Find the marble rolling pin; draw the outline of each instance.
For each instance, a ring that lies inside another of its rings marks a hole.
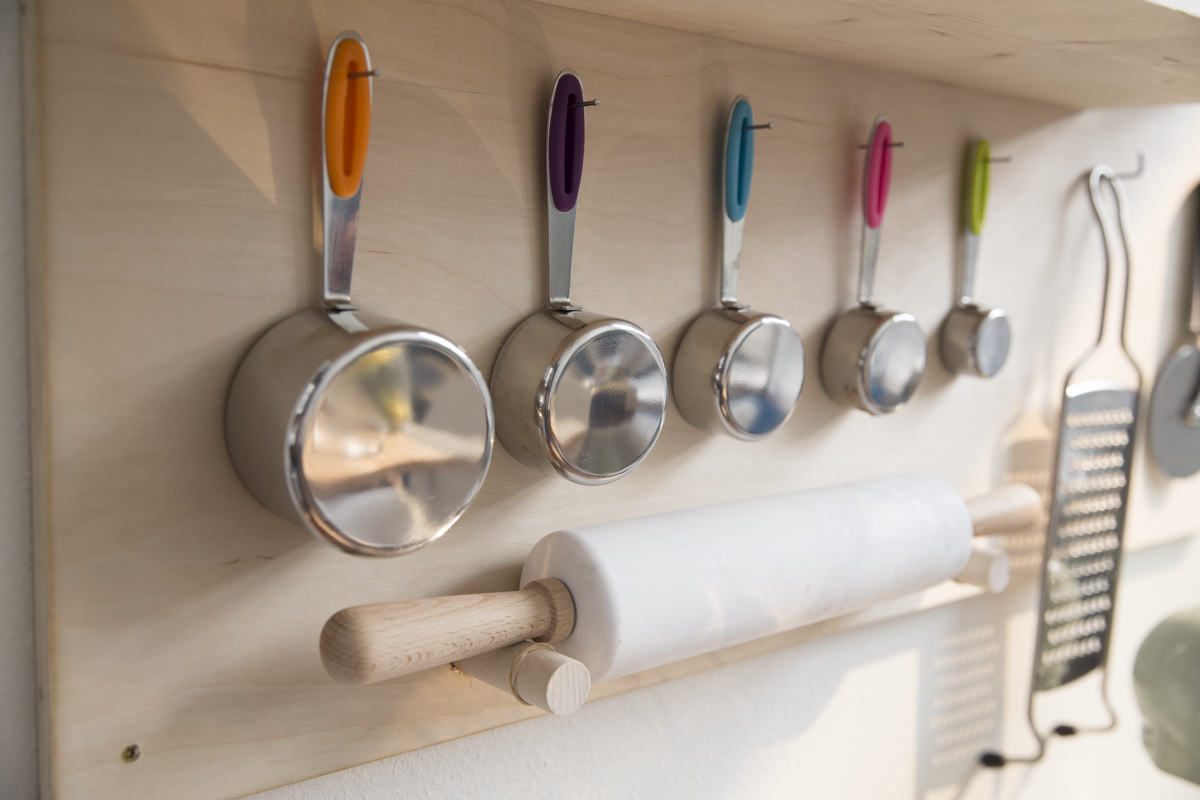
[[[918,475],[863,482],[555,532],[536,543],[523,568],[520,591],[433,598],[346,608],[331,616],[322,631],[320,649],[327,672],[340,682],[362,684],[398,677],[533,639],[553,643],[558,651],[588,667],[593,682],[619,677],[826,619],[961,576],[972,558],[974,533],[1022,532],[1041,512],[1041,500],[1030,487],[1007,487],[968,505],[944,479]]]

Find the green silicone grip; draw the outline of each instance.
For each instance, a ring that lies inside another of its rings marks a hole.
[[[972,141],[967,151],[964,173],[963,210],[963,222],[968,231],[977,235],[981,233],[986,208],[990,173],[990,146],[986,139],[979,138]]]

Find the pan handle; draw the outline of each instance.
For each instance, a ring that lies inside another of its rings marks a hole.
[[[881,226],[890,188],[892,165],[892,128],[883,116],[877,118],[873,126],[867,149],[867,162],[864,179],[864,216],[868,227],[877,229]]]
[[[987,139],[977,138],[970,143],[967,151],[964,176],[963,199],[964,227],[969,233],[977,235],[981,233],[987,204],[990,176],[990,144]]]
[[[356,32],[343,32],[332,43],[327,60],[322,110],[323,236],[323,300],[327,308],[344,309],[351,306],[351,282],[358,216],[369,136],[374,72],[366,46]]]
[[[967,307],[973,303],[978,247],[986,208],[990,176],[990,145],[986,139],[976,138],[970,144],[967,150],[963,186],[963,217],[964,235],[963,250],[958,277],[958,305]]]
[[[565,70],[557,77],[551,98],[546,133],[546,159],[549,247],[549,299],[552,309],[575,310],[571,302],[571,276],[576,210],[582,173],[585,139],[585,109],[588,101],[584,100],[581,82],[573,72]]]
[[[720,268],[720,303],[727,308],[738,308],[737,287],[743,238],[744,221],[747,208],[753,171],[755,129],[753,111],[747,98],[739,95],[731,105],[722,154],[722,252]]]
[[[892,164],[892,128],[883,116],[875,120],[868,143],[863,183],[863,202],[864,222],[861,255],[858,297],[860,304],[871,306],[879,243],[879,235],[890,187]]]

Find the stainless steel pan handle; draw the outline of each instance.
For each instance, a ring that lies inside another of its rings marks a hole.
[[[579,309],[571,303],[571,275],[577,203],[581,177],[585,142],[584,123],[584,108],[596,102],[584,101],[580,79],[571,70],[563,70],[556,79],[549,106],[546,137],[546,169],[549,248],[549,303],[552,309],[567,311]]]
[[[351,284],[358,218],[369,130],[374,72],[366,45],[356,33],[347,32],[339,35],[332,45],[326,67],[322,104],[323,261],[322,300],[327,308],[338,310],[352,308]]]

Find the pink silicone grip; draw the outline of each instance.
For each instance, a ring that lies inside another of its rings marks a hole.
[[[874,128],[868,157],[866,181],[864,188],[864,213],[867,225],[871,228],[878,228],[881,224],[890,186],[892,162],[892,151],[889,146],[892,134],[890,123],[880,120]]]

